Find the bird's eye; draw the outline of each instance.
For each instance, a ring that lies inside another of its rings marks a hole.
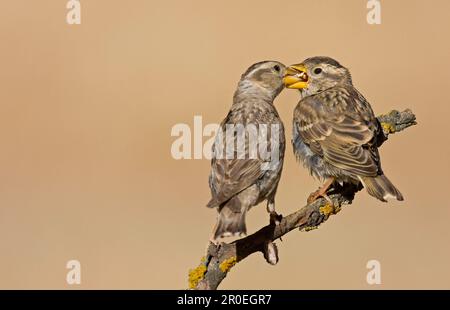
[[[279,65],[276,65],[273,67],[275,71],[280,72],[281,69]]]
[[[315,73],[313,74],[318,74],[322,73],[323,70],[320,68],[315,68],[313,72]]]

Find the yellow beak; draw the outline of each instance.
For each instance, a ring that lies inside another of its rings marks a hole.
[[[283,81],[286,87],[290,89],[302,89],[307,87],[308,85],[308,78],[307,71],[306,67],[302,64],[295,64],[297,65],[292,65],[287,68]]]

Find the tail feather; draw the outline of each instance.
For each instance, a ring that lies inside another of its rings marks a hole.
[[[234,212],[225,206],[223,207],[218,216],[216,225],[213,232],[215,240],[222,237],[235,236],[239,236],[244,235],[247,233],[245,219],[246,211],[238,212]]]
[[[396,199],[400,201],[404,200],[403,196],[399,190],[395,187],[387,177],[383,174],[376,177],[366,177],[360,178],[363,184],[369,194],[382,201],[386,202],[388,198]]]

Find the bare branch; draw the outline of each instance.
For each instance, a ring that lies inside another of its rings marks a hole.
[[[273,224],[267,225],[251,235],[235,241],[231,243],[209,244],[206,255],[202,260],[199,266],[189,272],[189,285],[191,289],[205,290],[215,290],[225,278],[232,267],[250,255],[257,252],[262,252],[268,264],[276,264],[278,261],[278,248],[273,242],[294,229],[299,229],[302,231],[308,231],[316,228],[327,220],[331,215],[339,212],[342,206],[352,204],[355,193],[359,191],[361,187],[347,185],[344,187],[337,187],[328,195],[332,200],[335,206],[331,206],[325,199],[321,198],[293,213],[282,218],[281,222],[277,225]],[[403,130],[416,124],[416,118],[412,111],[408,109],[402,112],[394,110],[386,114],[377,117],[384,131],[379,136],[380,146],[387,140],[389,135]]]

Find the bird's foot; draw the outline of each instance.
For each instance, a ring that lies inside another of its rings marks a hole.
[[[279,215],[275,210],[275,205],[273,201],[269,201],[267,205],[267,209],[266,209],[270,216],[270,224],[272,224],[279,225],[282,218],[282,215]]]
[[[270,219],[270,224],[272,224],[279,225],[283,217],[282,215],[277,213],[278,212],[272,211],[270,213],[269,211]]]
[[[319,194],[319,190],[318,190],[314,192],[313,192],[309,195],[307,199],[307,203],[310,204],[317,200],[321,195]]]
[[[307,200],[307,203],[310,204],[322,197],[323,198],[324,198],[331,207],[335,208],[334,203],[330,197],[325,193],[323,193],[320,189],[310,194]]]
[[[328,178],[325,182],[322,187],[321,187],[316,191],[310,194],[307,200],[308,205],[309,204],[315,201],[319,198],[322,197],[326,199],[331,205],[333,205],[333,201],[327,196],[327,192],[330,187],[333,183],[335,179],[333,178]]]
[[[322,198],[326,199],[328,203],[333,204],[333,202],[329,196],[321,190],[320,189],[316,191],[312,193],[311,193],[307,199],[307,203],[310,204],[317,200],[318,199],[322,197]]]

